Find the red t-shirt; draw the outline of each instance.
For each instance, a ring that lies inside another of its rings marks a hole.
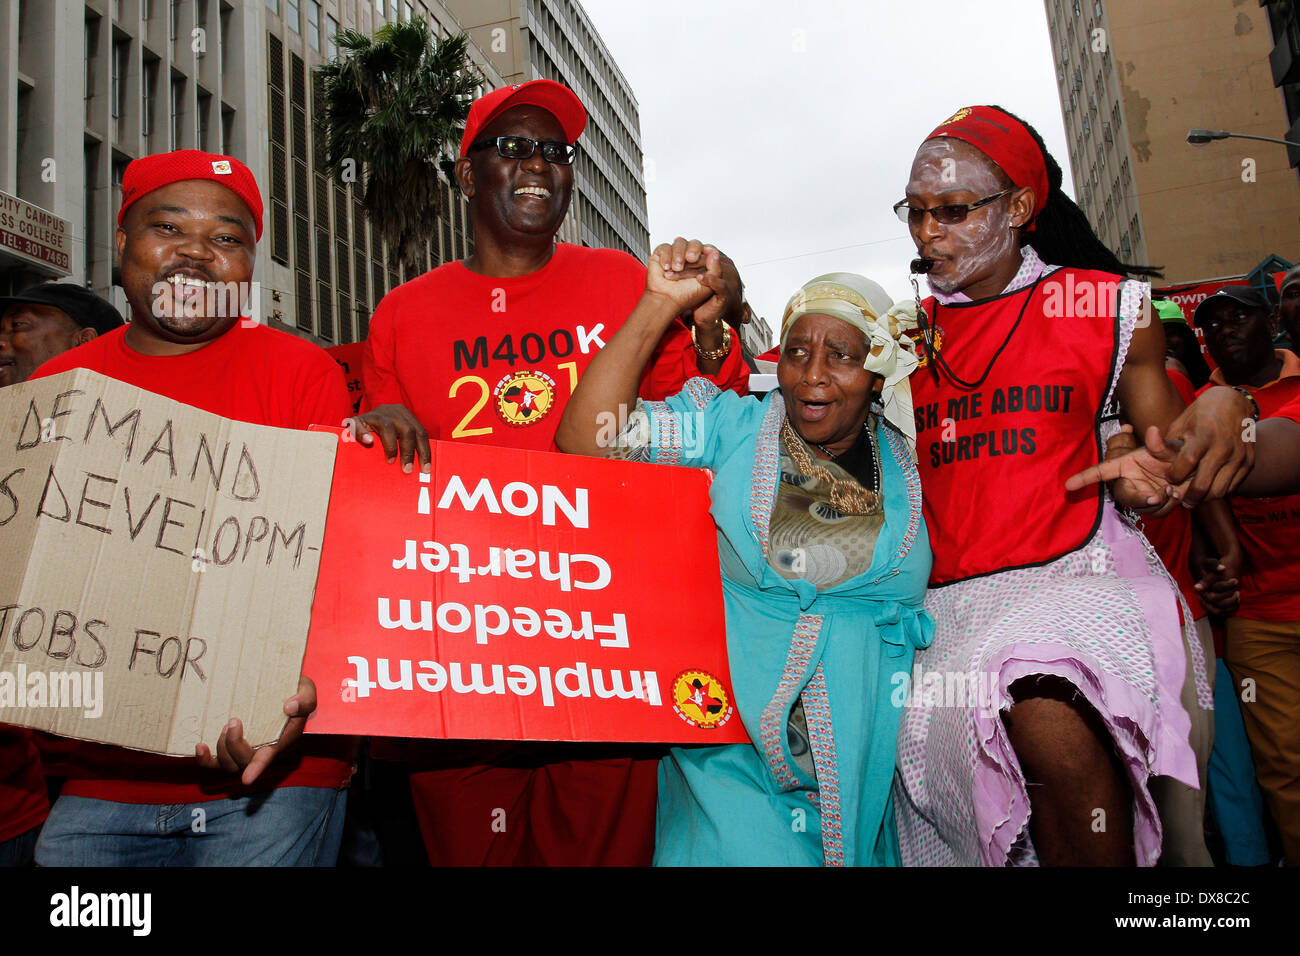
[[[49,360],[32,374],[33,379],[84,367],[149,391],[233,420],[302,430],[315,423],[336,426],[353,413],[338,363],[313,343],[265,326],[236,327],[195,352],[174,356],[144,356],[125,344],[125,326]],[[238,778],[223,771],[198,768],[192,760],[147,754],[79,741],[69,760],[64,794],[130,803],[179,804],[242,796],[280,786],[341,787],[351,774],[351,741],[342,738],[307,736],[291,751],[277,758],[250,789],[238,784]]]
[[[448,263],[392,290],[379,304],[371,321],[364,357],[365,408],[397,403],[408,407],[433,438],[550,451],[563,408],[585,368],[631,313],[645,289],[646,268],[626,253],[560,243],[543,269],[517,278],[480,276],[458,262]],[[661,400],[677,392],[689,378],[701,374],[688,329],[677,319],[658,345],[639,387],[642,398]],[[733,345],[717,375],[709,376],[718,386],[746,394],[748,373],[734,332]]]
[[[0,843],[20,835],[42,823],[48,814],[47,792],[37,751],[30,731],[0,724]]]
[[[1162,518],[1142,516],[1142,530],[1175,581],[1188,604],[1194,621],[1206,616],[1207,612],[1200,602],[1195,587],[1195,579],[1189,567],[1189,561],[1193,535],[1191,511],[1179,507]],[[1195,399],[1195,388],[1185,375],[1173,369],[1166,369],[1167,375],[1173,382],[1185,404],[1190,405]]]
[[[1246,559],[1239,608],[1235,616],[1253,620],[1284,622],[1300,621],[1300,549],[1295,545],[1300,538],[1300,494],[1269,498],[1230,497],[1229,501],[1238,529],[1238,536]],[[1261,418],[1271,417],[1300,400],[1300,375],[1290,375],[1262,387],[1242,386],[1253,395],[1260,408]]]

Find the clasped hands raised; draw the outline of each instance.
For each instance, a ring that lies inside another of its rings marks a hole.
[[[1190,509],[1202,501],[1224,498],[1249,474],[1254,462],[1253,424],[1249,400],[1233,388],[1217,387],[1207,390],[1175,420],[1163,434],[1155,425],[1147,429],[1144,445],[1138,445],[1132,426],[1126,425],[1108,441],[1104,461],[1082,471],[1066,480],[1066,489],[1072,492],[1101,481],[1110,482],[1112,495],[1121,507],[1158,517],[1169,513],[1180,504]]]

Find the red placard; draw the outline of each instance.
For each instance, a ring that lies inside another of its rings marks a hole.
[[[402,737],[730,744],[748,740],[735,708],[729,675],[715,529],[708,510],[708,475],[696,470],[457,443],[434,442],[432,475],[405,475],[379,452],[345,440],[339,445],[304,670],[317,684],[319,709],[308,725],[312,732]]]

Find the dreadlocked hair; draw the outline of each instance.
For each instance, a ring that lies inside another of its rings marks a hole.
[[[1094,232],[1084,213],[1061,189],[1063,178],[1061,167],[1048,151],[1042,138],[1036,129],[1010,111],[998,106],[992,107],[1014,118],[1024,126],[1042,153],[1048,175],[1049,191],[1045,204],[1035,221],[1036,228],[1032,233],[1025,229],[1021,234],[1021,245],[1031,243],[1042,260],[1051,264],[1150,278],[1162,278],[1162,267],[1124,263],[1104,245]]]

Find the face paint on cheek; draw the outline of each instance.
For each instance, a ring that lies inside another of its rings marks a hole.
[[[948,295],[962,291],[970,285],[992,274],[1006,261],[1019,255],[1019,239],[1007,215],[991,212],[976,219],[974,214],[958,228],[962,229],[961,241],[952,245],[953,260],[946,275],[929,277],[932,290]]]

